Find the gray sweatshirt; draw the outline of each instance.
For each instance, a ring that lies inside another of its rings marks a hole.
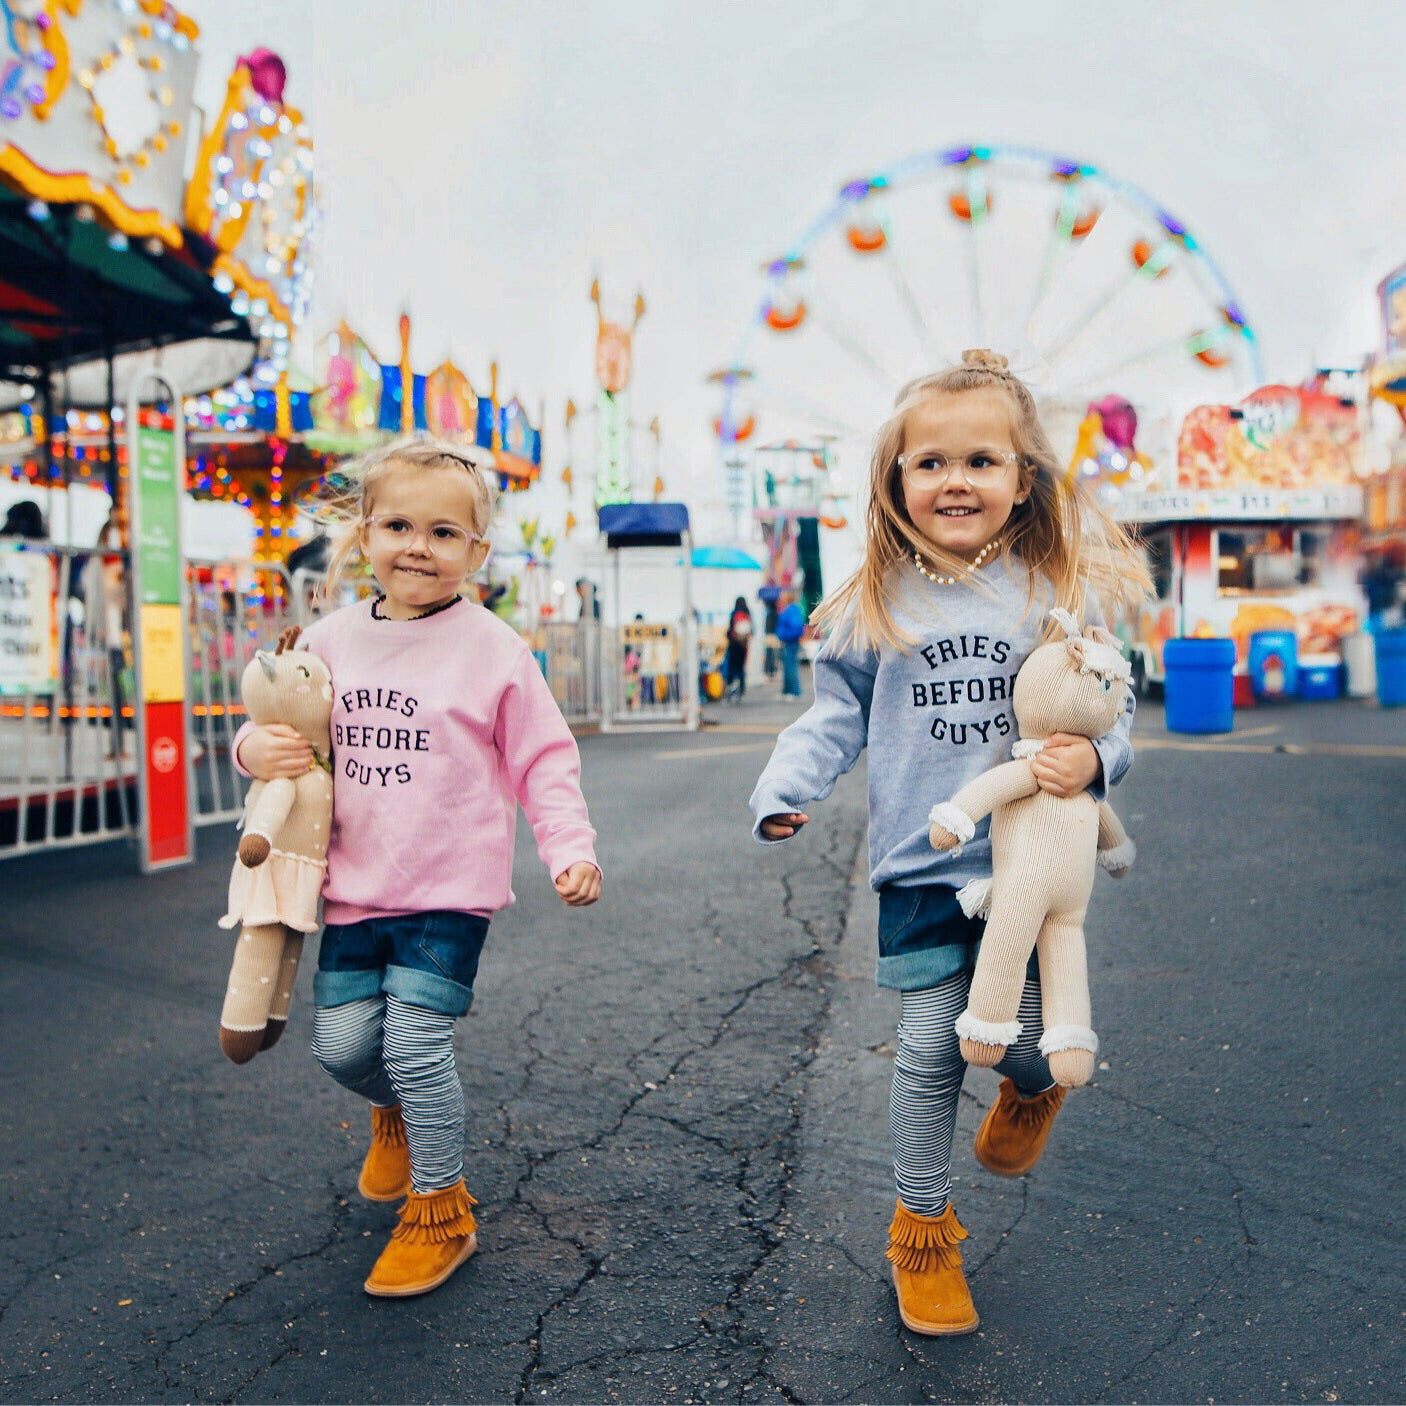
[[[1050,591],[1027,602],[1027,575],[1020,563],[997,562],[983,571],[982,580],[993,594],[968,585],[938,585],[906,566],[895,571],[888,596],[894,621],[918,642],[911,651],[835,649],[833,639],[820,651],[814,666],[815,704],[781,735],[751,798],[755,838],[762,841],[759,824],[768,815],[803,810],[811,801],[824,800],[868,745],[870,883],[874,888],[938,883],[959,888],[971,879],[991,875],[989,822],[984,819],[959,855],[934,851],[928,842],[929,810],[988,769],[1009,759],[1018,733],[1011,701],[1014,676],[1043,633]],[[1102,762],[1103,780],[1089,789],[1098,799],[1128,771],[1133,757],[1129,738],[1134,704],[1131,695],[1125,714],[1111,732],[1093,742]],[[1103,622],[1096,616],[1079,622],[1084,626]]]

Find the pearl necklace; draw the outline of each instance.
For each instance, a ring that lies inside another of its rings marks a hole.
[[[919,552],[915,551],[913,557],[914,564],[920,573],[929,580],[940,585],[956,585],[961,578],[957,576],[946,576],[935,573],[926,567]],[[994,539],[980,550],[970,564],[970,570],[974,571],[980,568],[989,554],[999,547],[999,539]]]

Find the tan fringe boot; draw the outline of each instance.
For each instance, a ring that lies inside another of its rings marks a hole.
[[[409,1296],[430,1292],[444,1282],[476,1251],[476,1222],[471,1209],[476,1203],[461,1180],[448,1188],[423,1194],[411,1191],[399,1212],[399,1222],[363,1287],[369,1295],[390,1297]]]
[[[932,1336],[965,1334],[976,1329],[980,1321],[963,1273],[959,1242],[968,1237],[950,1204],[937,1218],[914,1215],[898,1200],[890,1227],[887,1257],[891,1262],[901,1320],[913,1332]]]
[[[358,1180],[358,1190],[365,1199],[381,1202],[398,1200],[410,1190],[411,1176],[409,1150],[400,1105],[383,1108],[371,1105],[372,1137]]]
[[[1056,1085],[1031,1099],[1021,1098],[1011,1078],[1004,1078],[1000,1085],[997,1101],[989,1110],[975,1137],[974,1150],[977,1159],[983,1167],[1000,1175],[1021,1176],[1035,1166],[1042,1155],[1066,1093],[1066,1088]]]

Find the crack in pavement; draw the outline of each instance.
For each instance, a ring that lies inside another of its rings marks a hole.
[[[807,993],[814,1006],[797,1033],[796,1046],[785,1069],[762,1094],[748,1099],[747,1104],[784,1103],[784,1123],[757,1145],[730,1147],[724,1139],[690,1126],[688,1120],[639,1108],[659,1088],[633,1090],[612,1122],[588,1140],[527,1155],[527,1165],[516,1183],[512,1200],[535,1214],[549,1239],[573,1247],[586,1261],[576,1280],[537,1316],[535,1332],[524,1344],[530,1351],[513,1400],[523,1403],[532,1389],[603,1360],[631,1359],[644,1355],[630,1350],[597,1352],[547,1371],[542,1364],[542,1342],[551,1316],[574,1302],[601,1272],[607,1257],[570,1236],[557,1233],[531,1196],[531,1185],[540,1169],[569,1152],[599,1151],[636,1114],[668,1124],[737,1158],[732,1183],[738,1194],[741,1226],[755,1241],[749,1260],[732,1272],[732,1287],[717,1312],[704,1310],[700,1332],[673,1345],[672,1350],[692,1347],[710,1337],[724,1337],[741,1351],[762,1346],[762,1362],[740,1391],[763,1380],[790,1402],[800,1399],[766,1371],[766,1344],[742,1341],[745,1311],[740,1303],[761,1270],[785,1239],[803,1106],[803,1092],[795,1088],[815,1060],[830,1004],[828,989],[833,976],[828,964],[817,957],[822,948],[820,920],[798,912],[803,898],[814,901],[817,868],[846,886],[864,833],[859,828],[835,836],[821,852],[811,851],[800,865],[782,874],[782,918],[810,938],[810,950],[792,955],[777,969],[741,988],[707,1037],[677,1055],[657,1084],[661,1087],[680,1076],[691,1060],[716,1048],[733,1034],[733,1021],[760,992],[777,986]],[[843,938],[847,905],[839,904],[824,929],[837,942]],[[689,1394],[696,1396],[705,1389],[700,1383]],[[710,1116],[722,1116],[726,1109],[712,1109]],[[761,1187],[753,1187],[754,1174],[763,1180]],[[802,869],[807,882],[797,882]]]

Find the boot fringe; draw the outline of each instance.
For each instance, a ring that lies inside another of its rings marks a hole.
[[[461,1180],[451,1187],[425,1194],[411,1192],[398,1213],[400,1219],[392,1237],[414,1244],[438,1243],[474,1234],[478,1228],[471,1208],[478,1203],[467,1191]]]
[[[399,1104],[384,1108],[372,1104],[371,1109],[373,1139],[395,1147],[406,1146],[406,1132],[401,1109]]]
[[[894,1216],[889,1229],[889,1245],[886,1252],[887,1259],[901,1269],[918,1272],[939,1267],[959,1268],[963,1262],[958,1244],[969,1235],[957,1219],[954,1208],[949,1205],[939,1217],[921,1217],[907,1210],[900,1201],[896,1203]]]

